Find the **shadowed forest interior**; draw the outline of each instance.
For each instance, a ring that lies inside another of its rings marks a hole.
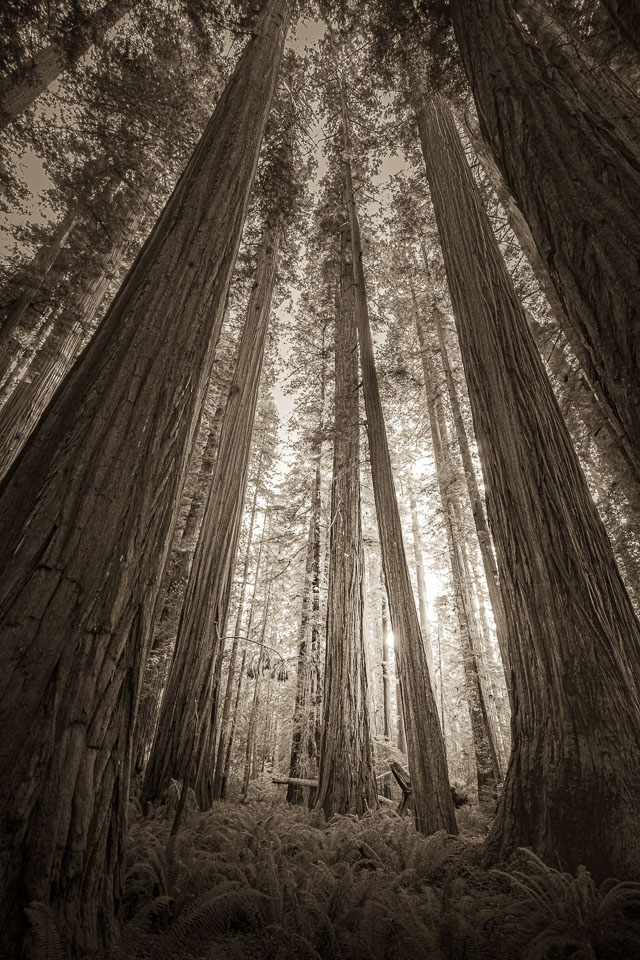
[[[634,960],[640,950],[640,0],[58,0],[6,0],[0,12],[0,954],[1,960]]]

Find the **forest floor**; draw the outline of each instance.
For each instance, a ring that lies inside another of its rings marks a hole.
[[[316,814],[272,800],[246,804],[218,803],[209,813],[187,810],[179,833],[171,839],[172,811],[167,807],[152,808],[146,819],[136,807],[132,810],[126,886],[125,921],[120,960],[397,960],[595,960],[640,959],[640,884],[607,881],[598,888],[582,868],[573,876],[550,869],[530,852],[522,850],[507,864],[489,870],[482,865],[482,840],[487,828],[486,810],[469,805],[458,810],[459,837],[439,833],[426,838],[416,832],[411,818],[384,811],[358,818],[342,815],[327,822]]]

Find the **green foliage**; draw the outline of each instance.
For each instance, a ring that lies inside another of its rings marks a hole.
[[[415,831],[412,820],[383,811],[360,818],[335,816],[330,822],[301,808],[251,803],[240,807],[219,802],[209,812],[188,814],[179,840],[169,837],[171,819],[156,808],[150,818],[134,817],[129,848],[122,960],[252,956],[258,960],[384,960],[428,958],[436,960],[545,960],[632,957],[640,951],[640,884],[607,881],[598,888],[583,868],[574,876],[550,869],[529,851],[519,850],[511,863],[494,870],[482,865],[482,843],[440,833],[426,838]],[[482,808],[476,808],[471,823],[478,833],[483,827]]]

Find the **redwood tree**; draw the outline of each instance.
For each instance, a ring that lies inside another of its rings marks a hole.
[[[235,368],[221,430],[218,454],[181,614],[175,648],[142,793],[143,801],[160,797],[173,778],[185,781],[197,765],[196,791],[201,807],[209,807],[213,799],[213,775],[218,697],[218,680],[246,489],[253,428],[280,250],[293,207],[293,197],[282,198],[281,191],[293,182],[293,118],[284,119],[284,156],[278,155],[277,171],[280,184],[269,184],[273,192],[265,215],[253,287],[250,295]]]
[[[143,651],[141,642],[153,605],[193,436],[206,386],[283,47],[289,13],[288,0],[272,0],[266,6],[192,158],[156,226],[136,260],[96,336],[57,393],[31,439],[0,487],[1,544],[0,632],[5,658],[0,691],[0,757],[1,865],[0,945],[5,957],[19,956],[23,936],[23,907],[33,900],[52,906],[61,936],[74,954],[111,944],[120,892],[130,744]]]
[[[625,436],[627,452],[640,478],[640,326],[637,307],[640,295],[640,140],[638,101],[610,69],[588,62],[577,41],[567,42],[560,28],[549,20],[545,5],[519,0],[453,0],[451,10],[456,38],[476,103],[482,133],[526,219],[570,323],[569,339],[579,344],[589,380],[602,399],[613,423]]]
[[[371,738],[363,620],[364,602],[364,558],[361,522],[360,484],[360,458],[357,332],[355,321],[352,273],[347,223],[342,222],[340,234],[339,280],[336,296],[334,435],[333,475],[331,497],[331,520],[324,702],[316,805],[329,817],[336,813],[361,813],[378,805]]]
[[[474,182],[451,114],[439,97],[428,98],[414,88],[414,103],[457,325],[487,493],[487,512],[492,530],[507,621],[513,697],[512,754],[496,818],[487,841],[491,856],[505,856],[519,846],[530,847],[549,863],[573,870],[584,863],[595,877],[639,877],[638,802],[640,775],[633,757],[640,737],[640,629],[615,564],[610,544],[590,496],[566,428]]]
[[[443,829],[457,833],[454,810],[449,787],[444,745],[403,543],[402,530],[378,385],[368,310],[361,238],[354,189],[351,159],[352,147],[346,93],[341,82],[340,93],[342,126],[343,170],[346,204],[351,232],[352,262],[355,304],[372,477],[384,572],[395,644],[397,669],[402,697],[402,707],[417,826],[425,834]]]

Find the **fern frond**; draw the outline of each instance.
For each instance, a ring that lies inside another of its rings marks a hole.
[[[38,901],[32,901],[24,911],[31,928],[37,960],[65,960],[66,953],[63,946],[53,913],[49,905]]]

